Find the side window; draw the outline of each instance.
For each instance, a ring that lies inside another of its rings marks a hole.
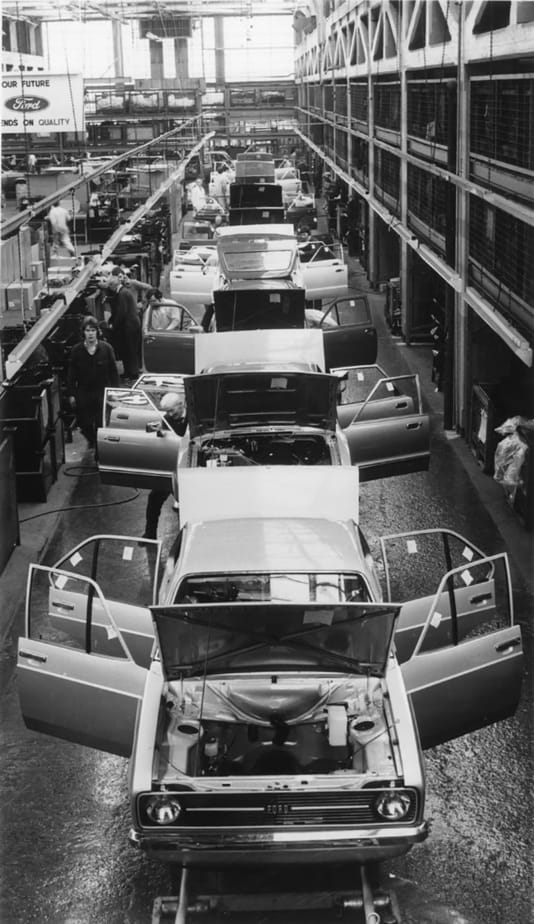
[[[73,648],[93,654],[128,659],[130,654],[122,639],[98,586],[92,581],[77,577],[64,570],[33,565],[29,572],[26,606],[27,633],[29,638],[68,648]]]
[[[95,536],[79,546],[66,557],[56,563],[56,567],[75,575],[79,578],[89,578],[97,583],[104,598],[110,601],[117,601],[126,606],[148,607],[153,603],[159,568],[159,543],[149,540],[137,542],[128,537],[113,536]]]
[[[429,529],[385,536],[380,539],[380,563],[383,567],[387,596],[387,600],[402,603],[414,599],[433,596],[436,592],[444,574],[453,569],[470,568],[471,584],[485,580],[490,569],[486,565],[479,569],[476,565],[477,560],[485,558],[484,553],[463,537],[449,530]]]

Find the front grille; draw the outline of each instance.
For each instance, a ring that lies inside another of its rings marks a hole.
[[[389,793],[399,791],[410,797],[410,810],[400,823],[409,825],[416,820],[418,808],[418,795],[415,789],[396,790],[377,788],[346,792],[320,792],[218,793],[174,793],[180,804],[182,811],[176,823],[165,828],[218,828],[316,826],[395,826],[400,822],[385,820],[375,812],[374,806],[377,796],[385,791]],[[138,797],[139,820],[143,827],[162,827],[153,823],[146,814],[146,804],[153,794],[145,793]]]

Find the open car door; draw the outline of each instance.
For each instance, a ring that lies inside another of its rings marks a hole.
[[[95,535],[84,541],[59,560],[55,566],[81,578],[89,578],[97,583],[106,603],[106,607],[135,661],[142,666],[149,666],[154,642],[149,606],[156,601],[160,577],[161,542],[117,535]],[[94,649],[109,656],[120,656],[121,646],[115,634],[109,634],[107,616],[102,611],[98,597],[84,595],[80,591],[83,583],[51,582],[48,603],[48,613],[51,624],[61,632],[66,632],[83,647],[85,638],[85,623],[89,605],[91,609],[91,627]]]
[[[431,605],[411,657],[401,667],[407,691],[411,699],[423,749],[434,746],[511,716],[517,707],[521,689],[523,654],[520,627],[513,624],[509,568],[506,555],[497,555],[477,562],[477,568],[485,565],[491,569],[497,592],[496,605],[478,613],[474,622],[451,610],[449,616],[442,614],[441,607],[450,587],[465,570],[463,565],[445,575]]]
[[[306,309],[306,322],[309,327],[317,327],[323,331],[327,366],[330,369],[341,366],[370,365],[376,363],[377,353],[377,332],[373,322],[367,297],[363,295],[354,295],[350,293],[336,299],[320,309]]]
[[[406,375],[390,377],[377,365],[366,366],[330,369],[330,371],[343,376],[338,403],[338,421],[348,440],[353,464],[358,465],[362,482],[385,477],[427,470],[429,465],[430,451],[429,418],[423,412],[419,380],[417,375]]]
[[[488,560],[483,552],[463,537],[450,530],[437,528],[388,535],[380,538],[385,587],[387,600],[402,604],[395,639],[397,658],[402,663],[411,657],[417,644],[444,573],[457,569],[450,579],[438,604],[439,623],[435,620],[432,636],[435,643],[446,643],[451,633],[451,621],[456,619],[456,631],[464,636],[495,614],[500,590],[496,582],[497,575],[493,562]],[[508,610],[510,603],[505,601],[500,604]]]
[[[200,324],[204,311],[202,302],[197,317],[182,305],[163,305],[168,318],[167,326],[161,328],[153,307],[147,308],[143,317],[142,338],[143,367],[148,373],[194,373],[195,338],[204,331]],[[206,303],[212,300],[211,293]]]
[[[348,286],[348,267],[344,260],[342,245],[338,243],[327,244],[316,240],[311,240],[298,245],[302,276],[306,293],[306,299],[312,301],[334,297],[346,294]]]
[[[209,256],[207,260],[188,258],[192,251],[184,252],[184,257],[175,261],[174,265],[169,274],[169,285],[170,297],[190,309],[196,306],[201,306],[212,302],[212,292],[219,270],[216,251]]]
[[[170,426],[150,396],[140,389],[107,388],[105,392],[103,424],[97,431],[97,454],[100,477],[103,483],[170,491],[182,440]]]
[[[89,578],[78,578],[64,571],[32,565],[29,572],[26,608],[26,636],[19,639],[17,667],[18,688],[22,714],[27,728],[126,757],[131,754],[138,711],[142,698],[148,671],[134,662],[123,640],[97,584]],[[59,631],[50,624],[48,609],[49,596],[53,588],[61,589],[67,586],[89,601],[84,622],[85,636],[82,646],[68,631]],[[100,622],[104,624],[108,635],[117,639],[117,656],[103,657],[99,650],[92,618],[97,599]]]

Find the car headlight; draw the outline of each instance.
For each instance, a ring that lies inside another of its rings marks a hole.
[[[411,801],[409,795],[401,792],[392,791],[390,792],[384,792],[378,796],[375,802],[375,808],[378,814],[383,818],[387,820],[399,820],[405,817],[409,812],[411,805]]]
[[[146,811],[147,815],[151,821],[159,825],[168,825],[176,822],[181,812],[181,808],[180,804],[176,798],[169,795],[163,795],[154,796],[149,799],[146,805]]]

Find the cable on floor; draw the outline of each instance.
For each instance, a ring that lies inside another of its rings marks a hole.
[[[19,521],[19,525],[37,518],[55,513],[61,513],[79,509],[94,509],[107,507],[115,505],[119,505],[130,502],[138,498],[140,495],[138,490],[128,497],[120,500],[93,504],[86,504],[57,508],[27,517]]]

